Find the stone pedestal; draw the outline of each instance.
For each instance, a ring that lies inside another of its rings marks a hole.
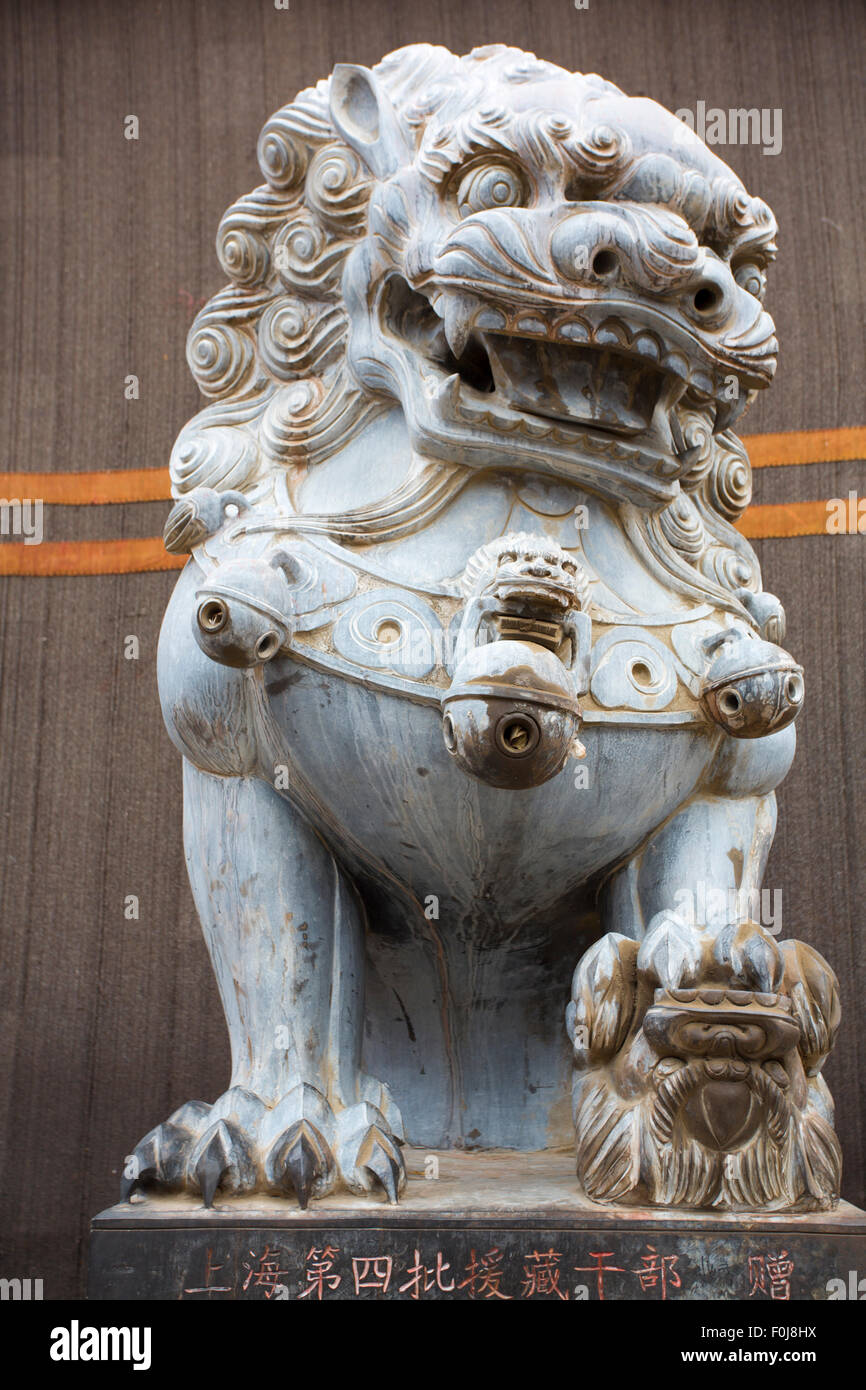
[[[356,1299],[626,1300],[635,1301],[710,1300],[779,1301],[857,1297],[858,1270],[866,1270],[866,1214],[844,1202],[831,1213],[760,1215],[638,1208],[616,1209],[593,1204],[576,1193],[573,1154],[556,1152],[428,1153],[406,1150],[409,1183],[398,1207],[340,1192],[301,1211],[293,1199],[220,1197],[210,1210],[189,1194],[119,1204],[99,1214],[92,1223],[89,1296],[97,1300]]]

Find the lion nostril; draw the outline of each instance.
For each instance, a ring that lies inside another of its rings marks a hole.
[[[616,254],[610,249],[604,248],[597,251],[593,257],[591,265],[594,274],[598,276],[605,276],[610,274],[617,268],[618,262]]]
[[[694,309],[701,314],[708,314],[716,310],[721,302],[722,294],[718,286],[710,284],[704,284],[695,293],[693,299]]]
[[[606,227],[599,227],[585,217],[577,214],[566,217],[554,230],[550,242],[550,254],[558,273],[567,281],[585,281],[587,277],[608,278],[618,269],[620,259],[615,247],[603,244],[605,237],[612,235]]]

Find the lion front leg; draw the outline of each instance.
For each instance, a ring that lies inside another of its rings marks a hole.
[[[255,778],[214,776],[184,762],[184,839],[190,880],[228,1024],[232,1059],[231,1086],[214,1105],[188,1104],[141,1141],[126,1186],[160,1184],[199,1191],[209,1206],[216,1190],[294,1192],[302,1205],[332,1189],[341,1177],[357,1193],[381,1188],[392,1202],[405,1181],[401,1119],[386,1087],[364,1076],[361,1067],[364,959],[364,911],[359,897],[327,846],[300,814],[269,785]]]
[[[732,800],[712,784],[655,833],[604,889],[601,907],[606,934],[584,955],[575,973],[567,1021],[576,1059],[573,1094],[579,1179],[590,1198],[609,1203],[761,1210],[828,1208],[838,1201],[841,1165],[830,1094],[820,1074],[839,1023],[838,982],[824,959],[803,942],[775,940],[780,922],[758,923],[761,880],[775,825],[775,800],[770,791]]]

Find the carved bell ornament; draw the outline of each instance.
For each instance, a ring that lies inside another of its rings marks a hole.
[[[502,640],[471,649],[455,670],[453,681],[443,700],[443,736],[447,750],[465,772],[495,787],[518,789],[542,785],[563,770],[578,731],[580,714],[572,677],[554,654],[530,642]]]
[[[236,668],[249,668],[269,662],[288,644],[293,630],[291,589],[283,566],[291,558],[278,551],[269,561],[237,559],[229,561],[213,570],[203,585],[197,589],[193,630],[198,646],[213,660]]]
[[[708,715],[730,735],[737,738],[760,738],[785,727],[797,719],[803,704],[805,691],[803,670],[787,652],[771,643],[730,630],[712,641],[709,648],[711,660],[701,691],[701,702]]]

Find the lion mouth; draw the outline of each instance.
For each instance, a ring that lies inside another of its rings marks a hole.
[[[502,580],[497,583],[494,592],[498,601],[507,606],[530,604],[554,610],[570,608],[574,601],[574,591],[554,580],[531,576],[522,576]]]
[[[567,342],[487,333],[481,336],[498,393],[514,408],[552,419],[580,422],[590,427],[633,436],[648,432],[665,383],[665,373],[652,363],[605,348],[586,347]]]
[[[719,396],[706,362],[690,348],[690,334],[662,335],[652,313],[613,312],[610,303],[583,306],[581,315],[524,310],[510,321],[498,307],[450,290],[434,294],[431,301],[398,276],[391,278],[384,301],[384,326],[418,356],[442,417],[514,438],[594,449],[615,447],[624,459],[636,448],[659,460],[670,459],[677,471],[688,466],[689,456],[674,408],[685,395],[693,405],[714,409],[716,430],[731,424],[734,408]]]
[[[560,337],[483,330],[470,333],[458,357],[451,347],[451,360],[442,369],[452,368],[443,397],[450,395],[452,407],[465,420],[480,412],[485,422],[511,434],[515,428],[535,439],[569,440],[595,437],[602,441],[639,444],[660,456],[678,457],[686,451],[673,409],[689,388],[688,376],[677,358],[674,371],[661,364],[654,348],[641,343],[635,351],[603,341],[589,344],[573,341],[565,331]]]

